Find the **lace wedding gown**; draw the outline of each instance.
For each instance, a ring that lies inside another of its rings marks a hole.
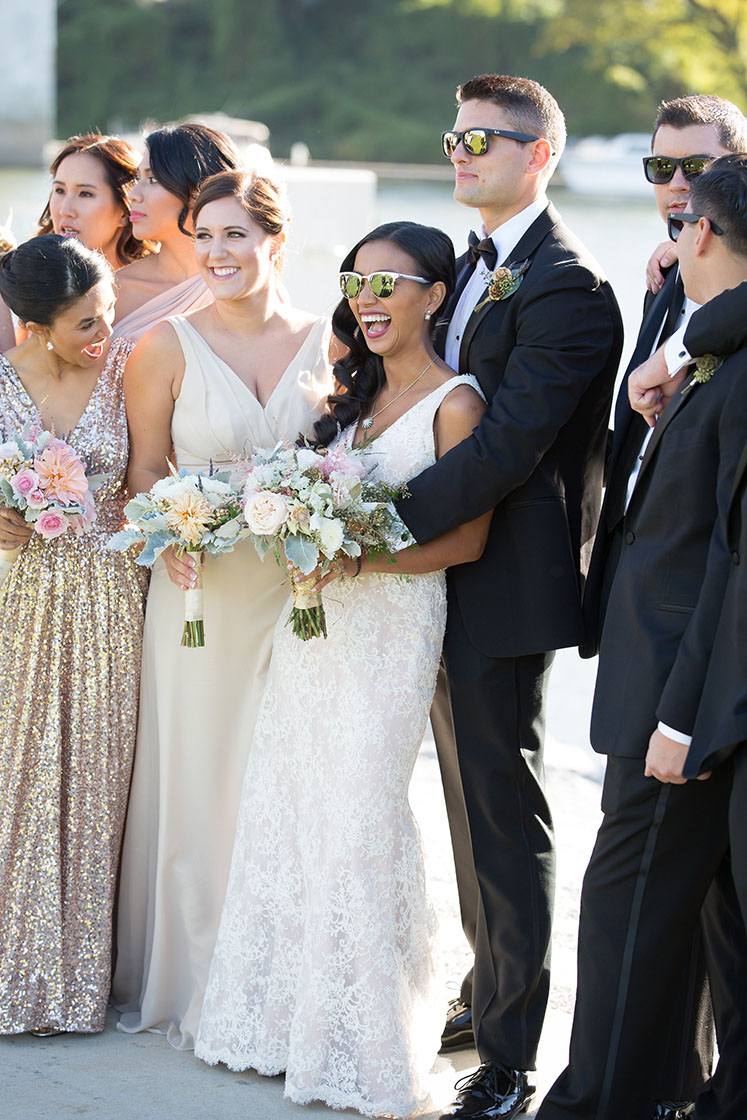
[[[336,1108],[353,1107],[367,1115],[407,1116],[428,1106],[427,1076],[437,1052],[442,1021],[442,994],[432,955],[434,916],[427,900],[419,835],[408,801],[408,787],[434,692],[446,615],[445,573],[437,572],[405,578],[375,573],[333,584],[324,592],[329,638],[300,642],[286,625],[287,608],[276,627],[268,681],[259,712],[242,793],[229,883],[194,1052],[203,1060],[271,1075],[286,1071],[285,1095],[299,1104],[319,1099]],[[455,386],[475,380],[456,375],[414,406],[371,443],[369,455],[377,478],[398,485],[434,462],[433,419],[442,400]],[[351,425],[339,438],[350,447],[356,430]]]

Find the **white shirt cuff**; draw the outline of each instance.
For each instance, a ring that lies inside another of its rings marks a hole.
[[[680,732],[659,721],[658,726],[658,731],[670,739],[683,746],[690,747],[692,740],[692,736]]]
[[[683,326],[671,335],[664,347],[664,354],[669,376],[673,377],[685,366],[693,360],[684,344],[684,337],[687,327]]]

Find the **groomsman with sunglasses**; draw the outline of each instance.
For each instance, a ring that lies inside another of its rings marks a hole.
[[[457,866],[473,864],[476,899],[463,908],[475,932],[475,967],[470,1013],[481,1067],[461,1088],[448,1117],[513,1117],[526,1110],[535,1092],[530,1080],[547,1003],[554,874],[552,819],[543,788],[543,742],[546,687],[555,649],[578,644],[582,632],[581,591],[599,510],[609,408],[622,342],[622,325],[615,298],[598,266],[548,203],[544,190],[565,145],[565,121],[555,99],[539,84],[523,78],[484,74],[459,87],[456,125],[443,135],[443,150],[455,168],[455,200],[479,212],[482,228],[472,251],[460,260],[456,294],[446,314],[445,358],[456,370],[476,375],[488,401],[486,416],[470,437],[409,484],[410,495],[398,505],[417,541],[425,542],[494,508],[488,543],[480,560],[448,572],[449,610],[444,652],[451,696],[461,788],[446,793],[452,807],[465,801],[468,823],[461,831],[472,851],[456,850]]]
[[[644,763],[650,740],[681,741],[692,728],[687,702],[672,711],[660,703],[668,678],[686,658],[688,626],[703,575],[716,510],[744,433],[747,415],[712,392],[689,390],[655,431],[629,405],[626,379],[673,327],[687,320],[700,303],[742,278],[747,215],[737,209],[747,176],[741,157],[717,179],[697,165],[703,156],[747,144],[744,116],[736,107],[715,97],[694,97],[663,104],[658,116],[651,159],[643,163],[670,231],[686,251],[684,316],[679,305],[680,268],[668,276],[656,299],[649,299],[637,346],[618,398],[607,486],[584,602],[591,639],[582,651],[590,657],[602,644],[590,733],[593,748],[609,756],[602,803],[604,817],[582,890],[577,995],[569,1063],[539,1110],[540,1120],[677,1118],[688,1115],[712,1065],[713,1043],[698,919],[702,886],[718,879],[703,913],[715,1007],[724,1007],[739,972],[736,954],[746,951],[744,929],[736,911],[725,837],[725,777],[684,791],[659,788]],[[747,1105],[740,1083],[742,1071],[722,1061],[698,1116],[741,1116]],[[721,1053],[744,1051],[741,1017],[727,1014],[718,1022]],[[722,420],[721,406],[735,421],[732,431]]]

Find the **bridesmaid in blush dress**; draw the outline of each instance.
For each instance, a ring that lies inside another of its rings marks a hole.
[[[176,1048],[192,1048],[225,889],[239,796],[254,720],[270,657],[273,629],[288,592],[284,576],[270,556],[262,563],[247,540],[227,556],[206,557],[203,572],[206,646],[197,650],[180,648],[185,586],[195,583],[195,571],[189,560],[167,551],[153,570],[145,626],[142,693],[135,767],[122,864],[114,996],[123,1031],[163,1030]],[[208,180],[195,201],[196,257],[216,302],[190,316],[168,318],[140,341],[128,365],[126,387],[132,443],[130,491],[148,490],[164,474],[173,443],[177,466],[200,471],[228,466],[237,457],[311,431],[320,403],[330,391],[329,322],[294,309],[277,295],[286,216],[276,188],[269,180],[241,172],[226,172]]]
[[[0,1033],[102,1031],[110,989],[112,911],[136,729],[145,579],[131,558],[107,551],[107,539],[123,525],[128,444],[122,375],[131,344],[122,339],[110,344],[114,299],[111,272],[99,254],[90,252],[78,241],[45,234],[26,243],[3,260],[0,293],[29,329],[29,338],[0,359],[0,441],[11,439],[28,423],[63,433],[93,472],[107,475],[95,496],[97,519],[86,531],[44,541],[14,512],[0,506],[0,549],[23,546],[0,591]]]
[[[129,215],[129,192],[137,178],[138,154],[131,145],[120,137],[91,133],[69,138],[49,167],[53,180],[50,196],[39,221],[39,234],[53,233],[77,238],[89,249],[100,251],[115,271],[152,252],[148,242],[134,237]]]
[[[213,295],[196,265],[193,250],[191,207],[201,183],[211,175],[240,167],[240,157],[229,137],[219,131],[197,123],[160,128],[147,136],[145,154],[139,165],[137,182],[130,191],[130,219],[135,239],[159,242],[161,250],[122,269],[117,278],[117,310],[114,329],[114,337],[126,337],[136,342],[154,325],[169,316],[186,314],[212,303]]]

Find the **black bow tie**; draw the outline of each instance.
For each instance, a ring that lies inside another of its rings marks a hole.
[[[497,251],[494,243],[491,237],[479,240],[475,232],[471,231],[468,238],[469,244],[468,255],[471,262],[476,265],[481,257],[490,271],[495,269],[497,261]]]

